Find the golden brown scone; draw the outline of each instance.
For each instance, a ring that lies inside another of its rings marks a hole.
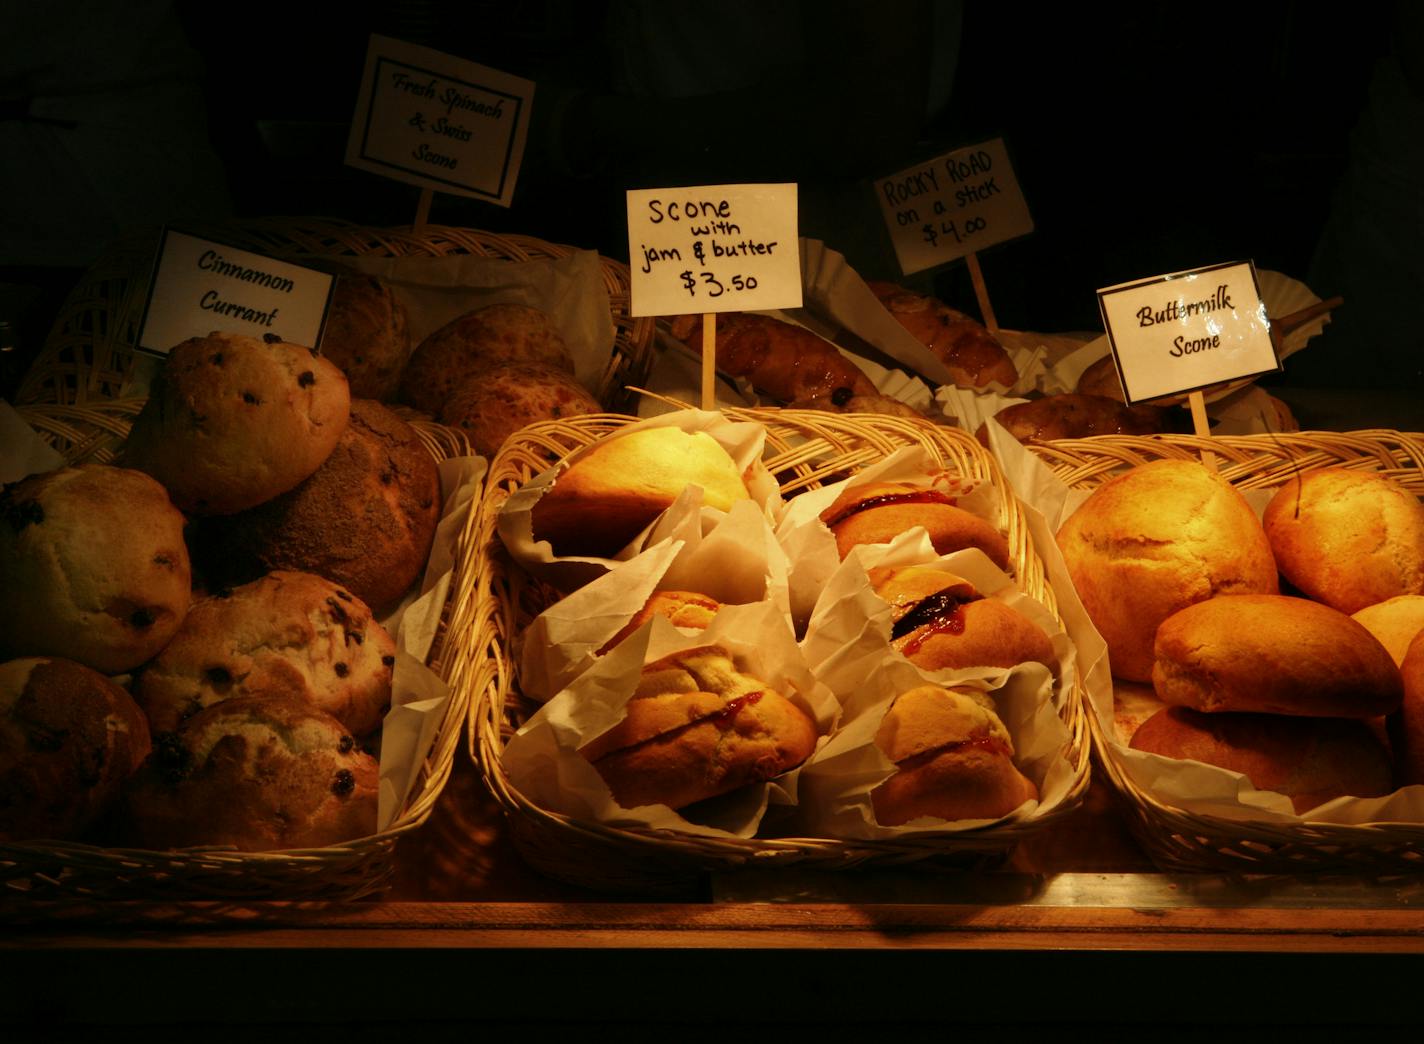
[[[280,341],[270,334],[265,341],[230,333],[216,332],[183,342],[170,352],[127,438],[123,452],[126,465],[146,472],[161,481],[180,510],[197,515],[231,514],[259,504],[290,490],[313,473],[332,451],[346,426],[350,408],[349,381],[336,365],[313,349]]]
[[[534,539],[550,541],[556,555],[610,557],[618,552],[680,496],[690,484],[702,488],[704,505],[726,510],[750,496],[736,463],[715,439],[703,432],[688,433],[674,427],[651,427],[612,436],[598,443],[569,465],[531,509]]]
[[[527,425],[541,421],[593,414],[603,411],[601,405],[571,374],[555,366],[541,363],[514,363],[499,366],[469,377],[454,388],[439,414],[442,423],[465,431],[476,453],[491,459],[510,435]]]
[[[607,652],[656,616],[663,616],[680,629],[701,630],[709,626],[721,606],[720,602],[700,593],[676,590],[654,591],[645,604],[622,629],[599,650],[600,656]]]
[[[1400,709],[1388,718],[1388,734],[1395,761],[1397,783],[1401,786],[1424,784],[1424,632],[1412,639],[1400,666],[1404,693]]]
[[[624,808],[660,803],[676,809],[752,784],[765,782],[801,764],[814,749],[817,738],[815,722],[793,702],[760,681],[738,671],[730,655],[721,647],[709,646],[677,653],[644,667],[643,680],[627,704],[625,718],[580,751],[593,764]]]
[[[1099,435],[1145,435],[1169,432],[1183,429],[1179,416],[1183,411],[1144,405],[1129,407],[1101,396],[1077,394],[1055,394],[1008,406],[998,412],[994,418],[1021,442],[1084,438]]]
[[[547,312],[525,305],[502,302],[464,314],[427,336],[414,350],[403,373],[399,393],[399,400],[433,417],[439,415],[452,392],[472,375],[509,363],[539,362],[553,365],[571,374],[575,367],[565,341]]]
[[[1163,459],[1138,466],[1101,484],[1060,527],[1057,537],[1068,571],[1091,619],[1107,643],[1114,676],[1143,682],[1151,679],[1154,637],[1159,624],[1178,609],[1220,594],[1277,593],[1277,570],[1260,523],[1250,506],[1231,485],[1196,462]]]
[[[924,526],[937,553],[943,555],[970,547],[980,548],[1000,569],[1009,569],[1009,550],[1006,538],[988,521],[957,506],[956,498],[942,490],[900,482],[865,483],[845,490],[819,516],[835,536],[840,555],[844,559],[856,545],[890,542],[901,533],[916,526]]]
[[[327,847],[374,834],[377,820],[378,764],[336,720],[294,699],[279,697],[245,697],[216,704],[189,719],[179,731],[161,736],[152,755],[126,787],[123,799],[123,836],[128,845],[159,850],[200,846],[231,846],[243,852]]]
[[[1348,613],[1404,594],[1424,594],[1424,504],[1413,494],[1383,474],[1339,468],[1325,468],[1307,472],[1285,483],[1271,500],[1262,519],[1281,574],[1305,595]]]
[[[1424,595],[1401,595],[1367,607],[1352,614],[1352,619],[1363,626],[1381,642],[1397,665],[1402,663],[1409,645],[1424,628]]]
[[[142,713],[127,691],[94,670],[66,659],[24,658],[0,664],[0,842],[39,839],[78,840],[103,819],[117,801],[123,782],[137,769],[150,750],[150,731]]]
[[[389,285],[376,277],[347,269],[336,276],[327,320],[320,345],[322,352],[346,374],[352,397],[385,401],[394,397],[406,362],[412,350],[408,313]]]
[[[1326,605],[1284,595],[1246,595],[1218,596],[1184,608],[1165,619],[1156,632],[1152,678],[1155,691],[1164,702],[1208,712],[1239,711],[1318,717],[1372,718],[1398,709],[1401,693],[1400,673],[1386,649],[1363,626]]]
[[[135,696],[156,732],[173,731],[198,712],[223,700],[247,696],[291,696],[333,716],[358,738],[376,731],[390,703],[396,643],[363,603],[337,584],[308,573],[277,571],[251,583],[197,601],[174,638],[135,680]]]
[[[747,379],[756,391],[784,404],[800,400],[828,398],[838,406],[854,396],[878,394],[871,380],[833,345],[803,327],[766,316],[735,312],[716,315],[716,368],[729,376]],[[702,347],[702,316],[678,316],[669,326],[674,335],[700,356]]]
[[[1109,353],[1082,371],[1074,390],[1081,395],[1104,397],[1112,399],[1119,403],[1125,403],[1126,400],[1113,356]]]
[[[870,282],[869,286],[892,316],[911,334],[945,364],[956,386],[980,390],[993,382],[1010,388],[1018,378],[1016,367],[1007,352],[983,325],[934,298],[918,294],[890,283]]]
[[[1195,760],[1244,775],[1256,789],[1277,792],[1290,797],[1297,815],[1340,796],[1377,797],[1392,792],[1389,757],[1365,722],[1347,719],[1299,717],[1246,713],[1207,714],[1176,706],[1165,708],[1142,724],[1133,737],[1131,748],[1173,758]]]
[[[191,568],[184,536],[184,519],[159,482],[139,471],[88,463],[29,477],[0,490],[0,657],[60,655],[112,675],[130,670],[156,654],[176,631],[190,604]]]
[[[1052,666],[1056,661],[1049,636],[1023,614],[996,599],[986,599],[967,581],[938,567],[931,565],[872,569],[868,576],[876,594],[890,605],[892,613],[891,644],[915,664],[928,669],[983,667],[1012,667],[1023,662],[1038,662]]]
[[[928,684],[898,695],[883,719],[875,737],[876,744],[898,769],[870,794],[876,818],[882,826],[896,826],[924,817],[948,820],[1001,818],[1039,795],[1036,785],[1015,766],[1012,739],[998,716],[963,692]]]
[[[314,573],[345,587],[380,617],[392,611],[424,571],[439,521],[441,493],[438,469],[415,430],[390,409],[372,400],[355,400],[350,423],[334,451],[313,475],[287,494],[238,515],[206,520],[198,528],[194,546],[205,574],[216,584],[240,584],[277,569]]]

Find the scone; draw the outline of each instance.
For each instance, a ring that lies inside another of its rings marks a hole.
[[[364,603],[339,586],[314,574],[277,571],[255,582],[197,601],[169,645],[136,677],[135,695],[156,732],[174,731],[199,712],[224,700],[248,696],[290,696],[332,716],[358,738],[376,731],[390,703],[395,643]]]
[[[33,476],[4,488],[0,499],[0,657],[50,655],[71,658],[109,675],[131,670],[157,653],[177,630],[190,604],[190,559],[184,540],[184,520],[159,482],[138,471],[88,463]]]
[[[330,308],[320,347],[324,355],[346,373],[352,397],[387,401],[395,396],[403,369],[412,350],[407,310],[390,286],[378,278],[352,270],[340,272],[335,279]]]
[[[866,483],[846,489],[819,517],[834,535],[840,555],[844,559],[853,547],[865,544],[888,543],[902,533],[917,526],[924,526],[937,553],[943,555],[971,547],[981,549],[1001,570],[1009,567],[1009,548],[1006,538],[988,521],[958,506],[956,498],[940,489],[900,482]]]
[[[192,515],[223,515],[245,510],[290,490],[313,473],[332,451],[346,427],[350,406],[349,385],[340,368],[313,349],[280,341],[273,334],[265,341],[230,333],[216,332],[187,340],[170,351],[122,450],[126,464],[158,478],[179,508]]]
[[[510,435],[527,425],[541,421],[600,413],[602,409],[598,401],[564,369],[545,363],[510,363],[472,375],[456,386],[439,414],[442,423],[466,432],[476,453],[491,459]]]

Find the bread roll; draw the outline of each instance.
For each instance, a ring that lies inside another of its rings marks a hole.
[[[522,304],[500,303],[466,313],[427,336],[414,350],[403,372],[399,394],[401,401],[432,416],[439,416],[453,391],[472,376],[510,363],[544,363],[573,374],[574,364],[567,345],[551,317],[539,309]]]
[[[271,338],[265,341],[230,333],[216,332],[183,342],[171,351],[127,437],[123,452],[125,464],[158,478],[180,510],[197,515],[231,514],[252,507],[289,490],[311,475],[331,452],[346,426],[351,402],[347,379],[336,365],[312,349]]]
[[[689,485],[701,488],[704,505],[726,510],[735,502],[751,497],[733,459],[714,438],[703,432],[688,433],[674,427],[650,427],[615,435],[593,445],[566,468],[531,509],[534,539],[549,541],[556,555],[612,557],[673,503]]]
[[[321,351],[346,374],[352,398],[388,400],[394,397],[406,362],[412,350],[408,313],[389,285],[376,277],[351,270],[340,272],[335,279],[328,318],[322,334]]]
[[[1056,663],[1051,641],[1041,629],[1021,613],[998,600],[983,598],[969,582],[933,565],[870,570],[869,579],[877,595],[890,605],[892,614],[892,644],[913,663],[928,669],[983,667],[1009,668],[1024,662]]]
[[[608,784],[616,801],[626,809],[655,803],[678,809],[750,784],[763,783],[801,764],[813,752],[817,738],[816,725],[795,703],[758,680],[738,671],[730,655],[720,647],[711,646],[682,651],[645,667],[642,681],[627,705],[624,719],[580,750]]]
[[[896,826],[924,817],[947,820],[998,819],[1039,796],[1037,786],[1015,767],[1012,738],[996,714],[960,691],[926,684],[897,696],[874,737],[876,745],[896,766],[896,772],[872,791],[871,798],[877,821],[883,826]]]
[[[1156,634],[1152,681],[1162,701],[1207,712],[1240,711],[1319,717],[1371,718],[1397,710],[1402,695],[1399,672],[1387,651],[1365,628],[1338,611],[1305,599],[1276,595],[1220,596],[1186,607],[1164,620]]]
[[[1424,632],[1411,640],[1401,663],[1403,697],[1400,709],[1388,719],[1388,734],[1395,760],[1397,783],[1401,786],[1424,784]]]
[[[124,781],[136,770],[150,751],[150,731],[142,713],[127,691],[88,667],[65,659],[23,658],[0,664],[0,841],[44,839],[79,840],[106,816],[117,800]]]
[[[901,533],[917,526],[925,527],[937,554],[944,555],[970,547],[980,548],[1000,569],[1009,569],[1009,550],[1006,538],[988,521],[957,506],[956,498],[941,490],[899,482],[866,483],[846,489],[819,516],[835,535],[840,556],[844,559],[855,545],[889,543]]]
[[[336,584],[310,573],[277,571],[249,584],[197,601],[174,638],[135,680],[135,696],[157,732],[174,731],[199,711],[227,699],[248,696],[288,696],[333,716],[358,738],[376,731],[389,706],[396,644],[364,603]]]
[[[454,388],[438,415],[442,423],[465,431],[476,453],[491,459],[511,434],[528,425],[541,421],[593,414],[603,411],[601,405],[572,375],[557,367],[543,363],[513,363],[499,366],[467,378]]]
[[[346,588],[380,617],[392,611],[424,572],[439,521],[442,493],[437,466],[414,429],[390,409],[372,400],[355,400],[350,421],[334,451],[314,474],[290,492],[241,514],[203,521],[197,528],[194,547],[205,575],[215,584],[233,586],[277,570],[314,573]]]
[[[937,299],[915,293],[890,283],[870,282],[869,286],[892,316],[946,366],[956,386],[980,390],[993,383],[1010,388],[1017,380],[1017,369],[1007,352],[984,326],[963,313],[953,310]]]
[[[1424,594],[1424,504],[1413,494],[1383,474],[1339,468],[1326,468],[1307,472],[1287,482],[1270,501],[1262,519],[1281,574],[1307,596],[1349,613],[1403,594]]]
[[[1402,664],[1409,645],[1424,628],[1424,595],[1401,595],[1367,607],[1352,614],[1352,619],[1366,628],[1387,650],[1397,665]]]
[[[89,463],[27,478],[0,490],[0,656],[62,655],[110,675],[131,670],[158,652],[178,628],[190,604],[191,564],[184,540],[184,519],[159,483],[142,472]]]
[[[1132,739],[1131,748],[1172,758],[1195,760],[1244,775],[1256,789],[1281,793],[1291,799],[1297,815],[1340,796],[1377,797],[1392,792],[1389,756],[1363,721],[1332,718],[1291,717],[1266,714],[1234,713],[1205,714],[1183,707],[1167,707],[1142,724]]]
[[[669,590],[654,592],[643,606],[616,635],[598,650],[600,655],[606,653],[655,617],[661,616],[669,620],[674,626],[684,630],[702,630],[709,626],[722,604],[716,600],[696,592]]]
[[[1220,594],[1278,592],[1275,564],[1259,520],[1241,495],[1227,482],[1194,461],[1162,460],[1141,465],[1100,485],[1061,526],[1057,536],[1071,578],[1092,621],[1107,643],[1113,675],[1129,680],[1144,681],[1151,679],[1154,637],[1159,624],[1178,609]]]
[[[377,821],[378,767],[375,758],[361,749],[351,735],[333,718],[295,700],[278,697],[245,697],[217,703],[189,719],[177,733],[167,733],[123,793],[123,836],[128,845],[158,850],[199,846],[231,846],[243,852],[326,847],[374,834]]]

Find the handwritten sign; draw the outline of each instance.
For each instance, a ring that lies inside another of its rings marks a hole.
[[[1034,225],[1001,139],[995,140],[961,149],[877,181],[876,193],[902,272],[908,275],[1033,232]]]
[[[1129,404],[1199,389],[1223,382],[1252,377],[1281,369],[1270,336],[1270,326],[1252,261],[1228,263],[1157,277],[1098,290],[1098,300],[1110,343]]]
[[[182,341],[218,330],[258,338],[273,334],[285,341],[308,346],[318,346],[335,277],[330,274],[171,229],[164,230],[138,338],[139,350],[163,356]]]
[[[632,286],[632,314],[637,317],[801,307],[802,301],[796,184],[752,184],[627,191],[627,206]]]
[[[425,188],[510,205],[525,146],[530,102],[535,88],[532,82],[424,47],[372,35],[347,147],[346,164]]]

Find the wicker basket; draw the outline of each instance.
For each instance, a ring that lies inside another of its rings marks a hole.
[[[479,542],[481,562],[475,640],[492,667],[489,686],[476,694],[470,725],[470,744],[488,784],[505,811],[513,840],[527,862],[549,876],[604,890],[654,893],[687,889],[709,871],[775,866],[838,869],[870,864],[960,868],[999,861],[1019,840],[1055,822],[1078,805],[1087,787],[1089,753],[1083,697],[1076,683],[1069,686],[1061,713],[1070,737],[1065,755],[1073,771],[1069,794],[1061,804],[1028,821],[942,835],[916,835],[890,841],[852,841],[823,838],[718,839],[654,830],[618,828],[556,814],[534,805],[513,786],[503,770],[503,749],[515,729],[537,708],[518,693],[509,641],[558,595],[510,562],[496,533],[496,519],[503,502],[528,479],[571,452],[632,422],[630,417],[601,416],[540,424],[526,429],[507,442],[491,466]],[[767,427],[765,464],[787,494],[839,479],[907,445],[923,445],[942,466],[991,485],[1003,506],[1011,555],[1020,586],[1057,616],[1057,603],[1031,542],[1021,510],[992,459],[976,442],[958,430],[887,416],[830,414],[818,411],[726,410],[729,419],[756,421]]]
[[[20,384],[15,402],[80,405],[132,396],[130,379],[136,356],[135,349],[158,238],[156,234],[119,243],[89,270],[68,297],[42,351]],[[424,226],[418,233],[409,229],[375,229],[332,220],[314,219],[263,219],[192,228],[192,232],[287,260],[357,256],[442,256],[464,254],[514,261],[561,258],[572,254],[573,248],[515,235],[499,235],[449,226]],[[614,350],[594,394],[613,409],[627,408],[628,387],[644,382],[652,365],[654,320],[630,316],[630,275],[626,266],[609,258],[599,258],[615,328]]]
[[[1424,824],[1344,825],[1247,821],[1197,814],[1166,804],[1136,785],[1121,766],[1110,739],[1114,727],[1089,710],[1088,717],[1098,763],[1122,797],[1133,832],[1155,863],[1167,870],[1204,870],[1248,873],[1346,872],[1379,875],[1424,870]],[[1241,489],[1275,488],[1302,472],[1337,465],[1385,474],[1417,495],[1424,496],[1424,435],[1385,430],[1348,432],[1305,432],[1230,437],[1172,436],[1109,436],[1032,445],[1033,449],[1065,483],[1075,488],[1093,488],[1126,468],[1164,458],[1199,459],[1203,450],[1214,452],[1221,475]]]
[[[469,695],[488,687],[489,662],[473,657],[474,644],[464,640],[473,619],[475,578],[473,554],[480,513],[473,507],[455,550],[455,566],[440,630],[427,663],[449,686],[450,699],[409,799],[388,828],[374,835],[321,849],[264,853],[192,849],[163,852],[105,848],[79,843],[33,842],[0,843],[0,912],[56,899],[130,899],[353,900],[381,891],[391,874],[396,838],[426,821],[450,773],[467,718]],[[72,463],[104,463],[113,458],[111,442],[122,443],[141,399],[76,406],[25,406],[18,412]],[[471,455],[462,432],[417,420],[411,422],[436,459]]]

